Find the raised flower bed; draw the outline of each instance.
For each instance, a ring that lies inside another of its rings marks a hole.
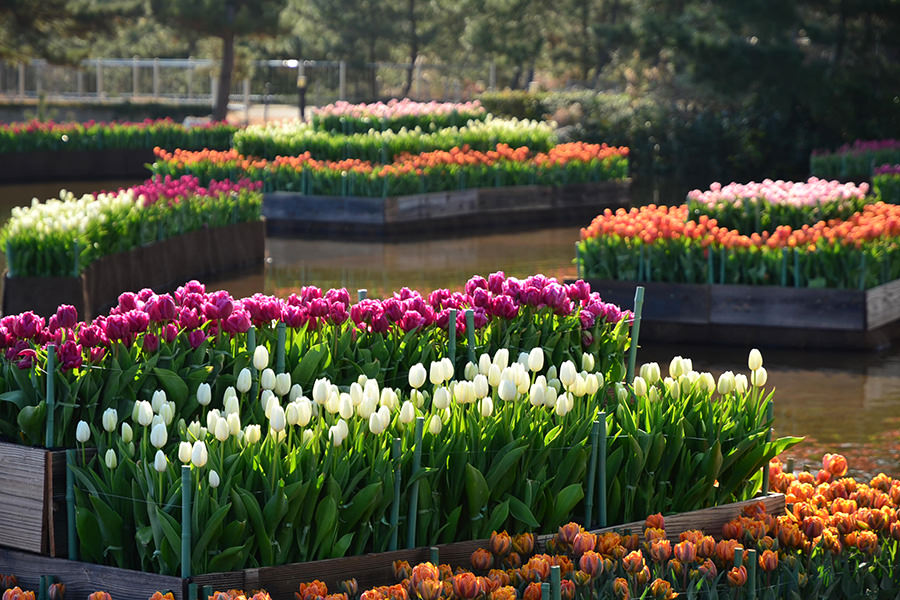
[[[846,144],[834,151],[818,150],[813,152],[810,161],[810,170],[813,175],[823,178],[833,178],[845,181],[870,181],[876,167],[884,164],[900,162],[900,140],[888,139],[884,140],[857,140],[851,144]]]

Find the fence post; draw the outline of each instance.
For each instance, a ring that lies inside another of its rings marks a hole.
[[[188,60],[189,64],[187,72],[187,79],[188,99],[192,98],[193,92],[193,81],[194,63],[193,58],[189,55]]]
[[[152,72],[153,84],[153,96],[154,100],[157,100],[159,95],[159,59],[154,57],[153,62]]]
[[[138,96],[139,86],[139,74],[138,57],[133,55],[132,64],[132,97],[135,98]]]
[[[214,108],[216,104],[217,86],[217,82],[218,78],[211,74],[210,77],[210,105]]]
[[[283,321],[279,321],[276,327],[277,340],[276,341],[276,359],[275,357],[276,373],[285,373],[286,353],[286,325]]]
[[[339,100],[346,100],[346,61],[342,60],[339,63]]]
[[[456,327],[457,309],[449,309],[448,330],[448,353],[451,361],[454,365],[454,370],[456,363]]]
[[[37,63],[33,63],[35,67],[35,79],[36,97],[40,98],[42,91],[42,83],[43,63],[39,61],[35,62]]]
[[[79,97],[84,95],[84,72],[79,69],[76,76],[77,93]]]
[[[474,312],[473,309],[466,309],[465,315],[466,323],[466,331],[468,342],[468,351],[469,361],[477,364],[475,350]]]
[[[96,95],[98,99],[102,98],[104,97],[103,84],[103,71],[101,59],[97,58],[96,61]]]
[[[250,113],[250,78],[243,78],[243,94],[244,100],[245,118],[245,122],[249,125]]]
[[[360,288],[357,290],[358,302],[360,302],[367,298],[367,289],[365,288]]]
[[[25,82],[26,70],[24,62],[18,62],[18,95],[24,98],[25,94]]]
[[[496,63],[492,61],[490,64],[489,77],[489,85],[488,89],[493,92],[496,88]]]

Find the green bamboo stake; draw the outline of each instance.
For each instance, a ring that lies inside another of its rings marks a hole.
[[[208,598],[214,594],[214,587],[212,586],[207,585],[202,587],[202,591],[203,597],[204,599]]]
[[[365,288],[361,288],[357,290],[358,303],[367,298],[367,289]]]
[[[607,526],[607,483],[606,479],[607,453],[607,436],[606,413],[601,411],[598,416],[598,420],[600,425],[598,441],[597,445],[598,457],[597,463],[599,472],[597,480],[597,502],[598,516],[597,523],[599,528],[603,528]]]
[[[726,249],[723,245],[720,249],[720,270],[719,283],[724,285],[725,281],[726,257]]]
[[[747,569],[748,573],[747,584],[747,595],[750,600],[755,600],[757,596],[757,583],[756,579],[757,563],[757,551],[753,549],[746,550],[748,562]]]
[[[865,290],[866,272],[866,255],[864,252],[861,256],[860,270],[859,283],[859,290]]]
[[[633,381],[639,337],[642,309],[644,298],[644,286],[637,286],[634,299],[634,319],[632,331],[631,347],[629,353],[629,359],[626,380],[630,385]]]
[[[199,588],[199,584],[195,583],[188,583],[188,589],[187,600],[198,600]]]
[[[801,283],[801,277],[799,265],[799,253],[796,246],[793,251],[794,267],[794,287],[796,288],[800,287]]]
[[[470,362],[476,363],[475,348],[474,314],[473,309],[466,309],[465,315],[466,321],[466,330],[468,341],[468,353]]]
[[[769,492],[769,480],[770,478],[768,465],[767,464],[762,467],[763,471],[762,488],[760,494],[765,497]],[[772,401],[770,401],[767,407],[767,420],[770,424],[774,418],[774,405]],[[771,442],[772,432],[772,427],[770,426],[766,433],[765,440],[767,444]]]
[[[593,525],[593,509],[595,489],[595,483],[597,464],[598,444],[600,425],[600,421],[596,420],[593,423],[590,438],[590,460],[588,473],[587,490],[585,502],[585,516],[584,521],[585,525],[589,530]]]
[[[188,465],[182,465],[181,471],[182,497],[181,530],[181,578],[189,578],[191,574],[191,494],[192,490],[191,473],[191,467]]]
[[[439,565],[439,548],[435,546],[431,546],[429,552],[430,562],[436,566]]]
[[[38,595],[37,596],[37,600],[47,600],[47,577],[43,575],[40,576]]]
[[[398,528],[400,501],[401,481],[400,460],[401,446],[401,442],[400,438],[394,438],[392,446],[391,456],[394,467],[394,496],[391,509],[391,534],[389,546],[389,551],[393,551],[397,549],[398,541]]]
[[[555,565],[550,567],[550,584],[551,600],[561,600],[561,584],[560,565]]]
[[[743,563],[743,555],[744,549],[741,547],[736,547],[734,554],[734,567],[740,567]]]
[[[448,351],[451,362],[453,363],[455,369],[456,361],[456,327],[457,309],[450,309],[449,313],[448,332]]]
[[[66,454],[66,490],[68,559],[74,561],[78,561],[78,542],[76,526],[75,509],[74,484],[74,474],[73,470],[76,459],[76,449],[67,449]]]
[[[781,286],[786,288],[787,284],[787,248],[783,246],[782,251],[781,274]]]
[[[550,584],[545,582],[546,583],[541,583],[541,600],[552,600],[551,595]]]
[[[45,448],[54,448],[55,403],[55,382],[56,360],[56,348],[54,344],[49,344],[47,347],[47,357],[46,370],[47,374],[46,395],[46,406],[47,412],[45,436]]]
[[[421,452],[424,427],[424,417],[416,417],[415,434],[415,445],[413,453],[411,477],[414,479],[410,487],[410,497],[408,517],[408,527],[406,548],[410,549],[415,547],[419,490],[419,481],[415,478],[421,467]]]
[[[5,247],[6,260],[7,262],[7,274],[9,278],[14,278],[15,276],[13,256],[12,246],[8,240]]]
[[[250,363],[249,367],[251,375],[251,398],[255,399],[257,397],[258,389],[258,374],[256,369],[253,364],[253,358],[257,344],[256,339],[256,328],[252,324],[247,333],[247,348],[250,358]]]
[[[281,320],[276,327],[277,340],[276,345],[276,373],[285,373],[286,347],[286,324]]]

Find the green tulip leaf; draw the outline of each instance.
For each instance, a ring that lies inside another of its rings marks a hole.
[[[167,399],[176,403],[176,405],[183,405],[187,400],[189,392],[188,386],[184,379],[176,373],[170,370],[158,367],[154,367],[153,372],[162,388],[166,393]]]
[[[507,500],[509,504],[509,511],[513,518],[522,523],[529,529],[538,529],[540,524],[533,514],[529,506],[514,496],[508,495]]]
[[[480,515],[482,510],[486,505],[490,495],[490,489],[487,482],[479,469],[467,463],[465,470],[465,488],[467,499],[470,518],[475,518]]]

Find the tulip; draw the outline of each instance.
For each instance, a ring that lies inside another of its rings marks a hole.
[[[267,368],[269,363],[269,354],[266,346],[260,345],[255,348],[252,362],[254,367],[257,371],[261,371]]]
[[[379,402],[380,406],[387,406],[391,410],[395,410],[397,407],[399,402],[399,398],[394,390],[390,388],[385,388],[381,390]]]
[[[245,368],[239,372],[236,383],[236,387],[238,392],[242,393],[246,393],[251,389],[252,383],[252,379],[251,374],[249,369]]]
[[[528,360],[527,365],[529,370],[536,373],[542,370],[544,365],[544,353],[542,347],[534,347],[528,355]]]
[[[496,351],[493,361],[493,364],[497,366],[501,371],[505,369],[509,366],[509,350],[506,348],[501,348]]]
[[[118,463],[116,452],[111,448],[106,451],[104,459],[106,467],[111,470],[115,469]]]
[[[167,402],[160,407],[159,416],[162,422],[167,425],[171,424],[174,418],[174,412],[173,403]]]
[[[445,387],[441,386],[435,390],[432,405],[438,410],[442,410],[449,407],[451,400],[449,390]]]
[[[207,430],[214,433],[217,421],[221,418],[218,409],[213,409],[207,413]]]
[[[746,393],[748,386],[748,382],[747,378],[744,374],[740,373],[735,375],[735,393],[739,395]]]
[[[275,376],[274,391],[277,396],[281,397],[287,394],[291,389],[291,376],[287,373],[280,373]]]
[[[602,384],[603,380],[602,374],[596,373],[590,373],[585,379],[587,386],[587,394],[591,396],[595,395],[599,390]]]
[[[166,394],[164,390],[156,390],[152,396],[151,404],[153,412],[158,414],[162,405],[164,405],[167,401]]]
[[[342,419],[349,419],[353,417],[354,411],[352,400],[349,394],[345,393],[341,393],[339,397],[339,406],[338,411]]]
[[[674,356],[670,362],[669,369],[669,373],[672,378],[673,379],[677,380],[680,376],[686,372],[686,370],[683,365],[681,356]]]
[[[216,423],[214,431],[214,435],[217,440],[223,442],[227,440],[230,432],[229,427],[227,421],[223,418],[219,418]]]
[[[336,426],[330,426],[328,435],[329,439],[331,439],[334,446],[337,447],[341,446],[344,438],[341,435],[340,429]]]
[[[368,425],[370,432],[376,435],[380,435],[386,429],[383,425],[382,420],[377,412],[373,412],[369,417],[368,421]]]
[[[762,367],[763,361],[762,356],[759,350],[755,348],[750,350],[748,358],[748,365],[751,371],[755,371]]]
[[[699,381],[701,382],[701,386],[705,389],[708,394],[712,394],[716,389],[716,383],[711,373],[705,372],[700,374]]]
[[[490,393],[488,377],[484,374],[479,373],[473,380],[473,386],[476,399],[480,399],[485,397]]]
[[[161,422],[152,427],[150,434],[150,442],[155,448],[160,449],[167,443],[167,431],[165,423]]]
[[[566,360],[560,367],[559,378],[563,386],[567,389],[576,381],[577,373],[573,361]]]
[[[204,407],[209,405],[211,401],[211,387],[209,383],[203,382],[198,387],[196,394],[196,398],[199,405]]]
[[[645,380],[640,376],[635,376],[633,383],[633,389],[635,396],[640,397],[644,397],[647,393],[647,385]]]
[[[219,487],[220,483],[220,478],[218,474],[215,470],[210,470],[208,477],[209,484],[211,488],[215,489],[215,488]]]
[[[259,442],[261,438],[261,429],[260,425],[256,424],[252,424],[247,426],[244,432],[244,438],[248,444],[255,444]]]
[[[759,565],[762,570],[766,572],[772,572],[778,567],[778,555],[771,550],[766,549],[760,554],[758,558]]]
[[[419,389],[425,382],[427,374],[425,368],[420,362],[411,367],[408,376],[408,381],[410,386],[415,389]]]
[[[293,402],[289,402],[285,408],[285,417],[287,425],[292,426],[298,425],[299,421],[299,408],[298,403]]]
[[[666,377],[663,382],[667,392],[671,397],[672,399],[677,401],[680,397],[681,393],[681,387],[679,382],[669,377]]]
[[[435,386],[440,385],[444,380],[444,371],[443,366],[440,361],[435,361],[430,363],[428,377],[430,383]]]
[[[279,403],[276,402],[272,407],[269,418],[271,429],[278,433],[284,431],[286,424],[285,414],[284,410]]]
[[[492,362],[490,356],[486,353],[484,353],[479,356],[478,369],[479,373],[487,377]]]
[[[291,386],[289,393],[289,397],[288,395],[289,402],[293,402],[297,400],[303,396],[303,392],[302,387],[299,383],[296,383]]]
[[[158,472],[162,473],[166,470],[168,462],[166,457],[162,450],[157,450],[154,461],[154,469]]]
[[[91,433],[90,428],[86,422],[82,420],[83,421],[79,421],[76,427],[76,440],[80,443],[86,443],[90,438]]]
[[[470,381],[474,380],[475,376],[479,373],[478,367],[479,366],[472,362],[467,362],[464,368],[464,376],[466,380]]]
[[[536,383],[532,385],[529,391],[529,401],[531,405],[536,407],[543,405],[545,396],[546,386],[537,381]]]
[[[193,421],[187,426],[187,431],[191,437],[195,440],[201,438],[201,424],[197,421]]]
[[[415,408],[412,402],[407,400],[403,402],[400,412],[400,422],[404,424],[408,424],[412,422],[415,418]]]
[[[121,438],[124,444],[128,444],[132,442],[133,436],[133,432],[132,427],[128,423],[123,421],[121,427]]]
[[[735,390],[735,377],[732,371],[725,371],[719,378],[717,388],[718,393],[724,396],[725,395],[729,394]]]
[[[558,396],[558,392],[556,388],[552,387],[547,387],[544,391],[544,397],[543,401],[545,407],[551,408],[556,406]]]
[[[116,409],[112,408],[107,408],[102,415],[102,426],[106,432],[111,432],[115,431],[118,422],[117,413]]]
[[[513,382],[507,379],[504,379],[499,382],[498,395],[501,400],[508,401],[512,401],[516,399],[517,393],[517,387]]]
[[[442,423],[440,418],[437,414],[433,414],[428,424],[428,429],[431,434],[436,436],[441,432],[442,428]]]
[[[479,408],[480,414],[484,417],[490,417],[493,413],[494,407],[492,398],[488,396],[479,401]]]
[[[274,371],[270,368],[266,368],[261,372],[260,379],[260,385],[261,389],[266,390],[274,390],[276,382],[276,377]]]
[[[488,383],[492,387],[497,387],[501,380],[502,375],[502,371],[498,365],[492,363],[488,371],[487,378]]]
[[[313,401],[318,405],[323,405],[326,403],[330,389],[330,382],[326,379],[320,378],[315,381],[313,388]]]
[[[735,587],[740,587],[746,584],[747,580],[747,571],[745,566],[741,565],[742,566],[732,568],[727,574],[727,579],[730,586]]]
[[[443,377],[444,381],[448,381],[454,378],[455,374],[455,368],[453,363],[447,356],[440,360],[443,370]]]
[[[224,411],[226,415],[239,414],[240,410],[239,401],[237,396],[228,396],[225,401],[224,406]]]
[[[619,577],[614,580],[613,585],[613,594],[617,600],[630,600],[630,594],[628,581],[624,578]]]
[[[147,427],[152,423],[153,417],[153,409],[151,404],[146,401],[139,401],[135,404],[139,405],[137,410],[138,414],[137,422],[142,426]]]
[[[183,464],[188,464],[191,460],[192,447],[190,442],[186,441],[182,441],[179,445],[178,455],[179,461]]]
[[[582,368],[584,371],[591,372],[595,369],[595,359],[593,355],[589,353],[582,353]]]
[[[268,418],[270,414],[271,407],[273,402],[278,402],[278,400],[274,394],[271,390],[263,390],[263,391],[260,397],[260,403],[264,411],[266,417]]]
[[[206,465],[208,458],[208,451],[205,442],[198,440],[192,446],[191,463],[196,467],[201,468]]]
[[[762,387],[766,385],[767,379],[767,373],[765,367],[760,367],[751,372],[750,380],[752,385],[755,387]]]

